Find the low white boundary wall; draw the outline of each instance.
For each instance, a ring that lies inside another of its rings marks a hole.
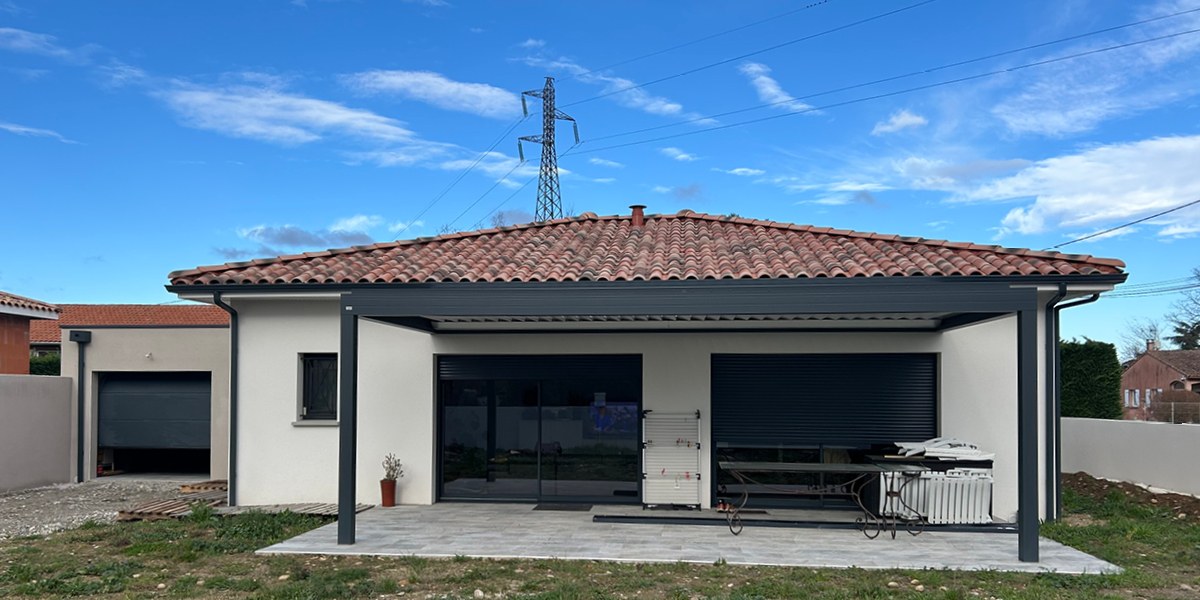
[[[65,482],[70,479],[71,417],[71,379],[64,377],[17,375],[0,375],[0,492]]]
[[[1180,425],[1154,422],[1073,418],[1062,418],[1062,470],[1067,473],[1083,471],[1094,476],[1141,484],[1173,491],[1200,496],[1200,470],[1195,466],[1200,453],[1200,425]]]

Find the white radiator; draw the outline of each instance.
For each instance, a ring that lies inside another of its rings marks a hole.
[[[683,413],[663,413],[648,410],[643,417],[643,504],[647,506],[669,505],[699,507],[700,503],[701,477],[700,473],[699,412]]]
[[[951,469],[945,472],[926,472],[914,478],[895,473],[885,473],[881,478],[880,502],[879,506],[880,514],[905,518],[923,517],[931,524],[985,524],[991,522],[992,477],[989,469]]]

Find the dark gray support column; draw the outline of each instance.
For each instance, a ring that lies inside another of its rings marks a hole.
[[[230,362],[229,385],[229,424],[228,428],[229,444],[227,470],[227,503],[231,506],[237,506],[238,478],[238,444],[239,408],[238,404],[239,376],[239,316],[236,310],[230,305],[222,300],[220,292],[213,294],[213,303],[229,314],[230,322]]]
[[[1056,360],[1058,345],[1058,321],[1055,306],[1066,296],[1066,284],[1060,282],[1057,292],[1045,305],[1043,316],[1043,361],[1044,367],[1043,395],[1044,463],[1044,500],[1046,520],[1051,521],[1057,520],[1059,516],[1055,500],[1060,479],[1054,452],[1050,451],[1057,446],[1057,440],[1056,387],[1055,383],[1058,379],[1058,366]]]
[[[1038,446],[1037,375],[1038,360],[1037,331],[1037,312],[1035,307],[1018,311],[1018,334],[1017,338],[1018,354],[1018,500],[1019,560],[1025,562],[1039,562]]]
[[[339,431],[338,522],[337,544],[355,544],[356,512],[357,401],[356,397],[357,383],[358,318],[353,312],[353,308],[343,303],[340,316],[341,334],[339,361],[340,389],[340,403],[338,411]]]

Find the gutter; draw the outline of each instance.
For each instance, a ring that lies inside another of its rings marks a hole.
[[[237,481],[238,447],[238,374],[239,321],[237,311],[230,305],[224,302],[221,297],[221,292],[214,292],[212,296],[213,303],[229,314],[230,318],[230,354],[229,393],[229,451],[227,471],[228,487],[227,503],[231,506],[236,506]]]
[[[1057,291],[1045,305],[1044,320],[1044,335],[1046,370],[1044,402],[1045,418],[1045,439],[1048,446],[1053,439],[1057,443],[1055,409],[1057,398],[1055,394],[1059,380],[1057,363],[1058,337],[1058,323],[1056,306],[1066,295],[1066,283],[1059,283]],[[1044,471],[1046,496],[1045,514],[1047,522],[1058,519],[1056,499],[1059,477],[1054,467],[1056,462],[1054,454],[1047,449],[1045,456],[1046,463]],[[1051,496],[1051,490],[1055,490],[1055,494]]]
[[[1053,412],[1052,416],[1054,429],[1053,466],[1053,472],[1055,479],[1054,516],[1062,514],[1061,470],[1062,466],[1061,421],[1061,351],[1060,346],[1055,339],[1052,361],[1054,372],[1053,381]],[[1100,293],[1094,293],[1087,298],[1065,304],[1054,306],[1053,320],[1056,336],[1060,325],[1060,314],[1062,310],[1096,302],[1100,297]]]
[[[68,335],[69,341],[76,343],[78,352],[76,383],[77,393],[77,401],[76,438],[77,442],[76,465],[76,483],[83,483],[85,479],[84,471],[85,455],[85,404],[86,384],[85,380],[86,370],[86,347],[91,341],[91,331],[71,330]]]

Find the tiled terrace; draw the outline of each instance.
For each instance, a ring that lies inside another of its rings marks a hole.
[[[441,503],[430,506],[407,506],[372,509],[358,515],[357,544],[340,546],[336,542],[336,523],[325,526],[264,549],[260,553],[347,554],[397,556],[514,558],[713,563],[721,559],[731,564],[744,564],[815,567],[989,570],[1073,573],[1119,573],[1119,567],[1045,538],[1040,541],[1041,563],[1023,563],[1017,560],[1017,535],[1005,533],[960,533],[931,530],[914,537],[902,532],[894,540],[886,534],[872,541],[856,530],[749,526],[737,537],[721,526],[645,523],[596,523],[591,519],[598,514],[631,514],[628,508],[597,506],[589,512],[534,511],[530,504]]]

